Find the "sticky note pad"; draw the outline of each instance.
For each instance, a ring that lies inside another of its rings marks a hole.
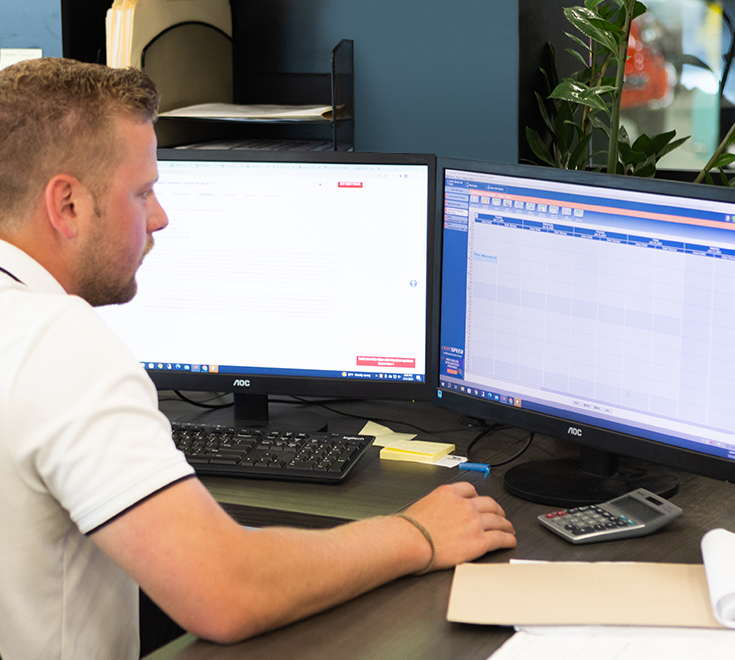
[[[402,441],[391,443],[391,446],[382,448],[380,454],[380,459],[404,461],[423,463],[432,463],[452,452],[455,448],[455,444],[440,443],[421,441]]]
[[[374,446],[379,447],[392,447],[395,443],[413,439],[417,434],[395,433],[389,428],[371,421],[368,421],[360,432],[361,435],[371,435],[375,437]]]

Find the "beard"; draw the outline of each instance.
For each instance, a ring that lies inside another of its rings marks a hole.
[[[78,267],[76,293],[94,307],[123,304],[133,299],[137,292],[137,284],[135,276],[144,258],[155,244],[152,236],[148,239],[142,254],[138,259],[126,259],[112,246],[107,245],[104,240],[104,236],[96,235],[87,244],[82,252]],[[121,271],[126,275],[119,275]]]

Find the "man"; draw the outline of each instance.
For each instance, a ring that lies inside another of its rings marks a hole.
[[[346,600],[401,575],[449,567],[498,548],[515,546],[513,528],[498,505],[464,482],[440,488],[407,509],[406,515],[375,518],[319,532],[287,529],[245,530],[233,521],[210,496],[173,445],[167,420],[159,412],[154,388],[141,367],[97,317],[91,306],[125,303],[135,295],[135,272],[167,219],[152,190],[157,179],[155,121],[158,99],[152,82],[141,72],[46,58],[17,64],[0,72],[0,527],[0,655],[5,660],[21,658],[136,658],[138,654],[137,584],[185,629],[218,642],[232,642],[287,623]]]

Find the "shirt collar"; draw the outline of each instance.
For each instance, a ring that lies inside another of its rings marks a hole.
[[[32,290],[44,293],[66,294],[66,292],[57,280],[42,266],[25,252],[13,245],[0,239],[0,265]]]

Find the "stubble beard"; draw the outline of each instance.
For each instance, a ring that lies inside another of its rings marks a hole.
[[[133,273],[129,278],[122,280],[115,274],[111,267],[114,262],[114,254],[110,254],[98,248],[103,244],[98,240],[94,240],[89,243],[83,253],[79,263],[78,277],[76,290],[77,294],[94,307],[124,304],[132,300],[137,292],[136,274],[144,258],[154,246],[153,238],[149,237],[142,254],[136,265]]]

